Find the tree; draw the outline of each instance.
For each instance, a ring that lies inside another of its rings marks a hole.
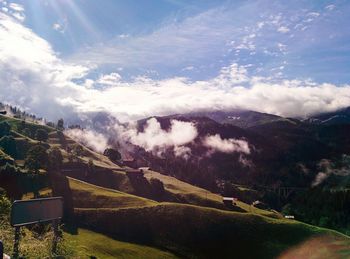
[[[154,196],[159,198],[160,197],[164,194],[165,191],[163,182],[160,180],[156,178],[152,178],[151,177],[150,182],[152,189],[152,191]]]
[[[63,146],[65,147],[66,145],[66,140],[64,135],[62,131],[57,131],[57,136],[59,140],[59,143]]]
[[[8,217],[10,213],[11,207],[11,203],[7,197],[6,196],[6,192],[2,189],[0,187],[0,219],[4,217]]]
[[[92,159],[90,158],[88,162],[87,169],[87,174],[90,175],[94,173],[95,171],[95,167]]]
[[[21,132],[25,129],[26,125],[25,120],[22,120],[20,124],[17,126],[17,130]]]
[[[62,166],[63,161],[63,157],[61,152],[59,148],[55,147],[48,151],[48,155],[49,167],[50,169],[56,171],[60,171],[60,170]]]
[[[121,156],[120,152],[118,150],[111,148],[107,148],[104,152],[103,154],[109,158],[112,162],[116,162],[120,161],[122,157]]]
[[[42,129],[38,129],[37,131],[36,129],[35,138],[41,142],[43,141],[47,141],[48,137],[48,134],[46,130]]]
[[[83,147],[82,149],[81,145],[77,144],[75,144],[72,149],[73,156],[74,155],[78,157],[82,156],[83,154]]]
[[[32,147],[28,150],[27,155],[25,159],[25,166],[31,173],[38,174],[40,168],[47,168],[48,159],[48,155],[46,151],[46,148],[41,145],[37,145]]]
[[[32,133],[30,129],[29,128],[25,128],[23,131],[23,134],[28,137],[32,137]]]
[[[5,136],[10,134],[11,127],[8,122],[4,121],[2,122],[0,122],[0,137]]]
[[[58,120],[57,125],[57,129],[59,130],[63,130],[64,128],[64,122],[62,118]]]
[[[79,157],[83,155],[83,148],[78,144],[74,144],[72,147],[70,154],[68,158],[71,163],[74,159],[77,162],[81,161]]]
[[[2,148],[4,152],[11,156],[11,157],[16,158],[17,154],[17,150],[16,143],[15,139],[11,136],[5,136],[0,139],[0,148]]]

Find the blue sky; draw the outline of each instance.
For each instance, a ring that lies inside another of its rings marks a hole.
[[[206,79],[216,74],[220,68],[233,62],[250,67],[251,74],[292,78],[311,78],[319,82],[347,83],[349,79],[348,67],[350,66],[350,19],[350,6],[348,1],[290,1],[286,2],[276,1],[187,1],[174,0],[154,1],[120,1],[110,0],[98,1],[78,0],[38,1],[13,1],[24,5],[26,15],[25,25],[49,42],[63,59],[71,59],[98,64],[103,71],[126,70],[122,73],[126,77],[142,75],[146,74],[153,77],[185,76],[194,79]]]
[[[350,1],[335,1],[216,1],[154,0],[150,1],[130,0],[126,1],[116,0],[56,0],[0,0],[1,11],[0,46],[0,66],[4,69],[0,74],[0,79],[3,83],[2,100],[16,104],[28,110],[52,117],[72,111],[79,113],[108,110],[119,117],[139,118],[143,116],[213,108],[219,109],[246,108],[288,116],[306,116],[319,112],[332,110],[350,105],[349,81],[350,77]],[[47,104],[38,101],[41,93],[58,96],[49,101],[56,104],[43,112],[42,107]],[[124,99],[135,99],[140,104],[136,108]],[[166,98],[173,98],[173,104],[167,103]],[[202,95],[202,99],[197,99],[190,95]],[[280,92],[279,97],[274,95],[276,91]]]

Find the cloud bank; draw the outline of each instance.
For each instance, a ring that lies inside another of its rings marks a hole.
[[[350,157],[347,155],[343,155],[340,161],[340,165],[336,166],[336,164],[328,159],[324,159],[319,162],[318,166],[321,171],[317,174],[314,180],[310,186],[315,187],[321,184],[325,181],[332,175],[341,176],[345,177],[350,175]]]
[[[95,151],[102,153],[104,152],[104,151],[108,146],[108,139],[103,135],[94,131],[83,129],[85,130],[79,129],[67,129],[66,131],[65,129],[65,134],[80,143],[89,147]]]
[[[245,154],[250,154],[250,150],[248,142],[244,140],[240,139],[231,139],[233,138],[227,139],[222,139],[220,135],[216,133],[216,135],[207,136],[204,140],[204,145],[209,148],[213,151],[217,151],[225,153],[233,153],[235,152]]]
[[[116,128],[120,139],[141,147],[148,151],[152,152],[160,156],[169,148],[173,148],[175,156],[186,156],[190,153],[190,149],[183,146],[193,141],[197,137],[198,133],[196,128],[194,124],[190,122],[186,122],[175,120],[171,120],[171,124],[169,129],[165,130],[161,128],[161,124],[158,122],[156,118],[150,118],[146,123],[142,132],[140,132],[134,127],[130,127],[126,128],[118,126]]]

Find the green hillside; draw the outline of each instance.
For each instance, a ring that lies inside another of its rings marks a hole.
[[[115,258],[130,259],[138,258],[149,259],[159,258],[164,259],[170,259],[179,258],[169,252],[163,251],[162,250],[147,246],[118,241],[111,238],[107,236],[100,234],[84,229],[78,229],[78,233],[74,235],[67,233],[65,234],[66,242],[68,243],[69,247],[75,250],[74,258],[91,258],[91,256],[101,259]]]
[[[143,169],[145,173],[145,177],[148,179],[155,178],[160,180],[163,182],[165,189],[171,193],[180,200],[184,203],[188,203],[193,205],[197,205],[221,209],[225,209],[224,204],[223,206],[222,196],[211,192],[202,188],[186,183],[173,177],[162,174],[151,170]],[[259,209],[249,205],[241,201],[236,202],[238,208],[240,212],[249,212],[262,215],[267,216],[274,218],[279,218],[282,216],[278,213]]]
[[[233,254],[237,258],[274,258],[294,247],[314,238],[323,237],[332,240],[338,240],[350,248],[350,238],[335,232],[315,227],[294,221],[275,219],[253,214],[230,212],[207,208],[188,205],[173,204],[169,203],[156,206],[125,209],[75,209],[76,216],[83,226],[102,232],[119,239],[142,243],[163,248],[174,252],[182,257],[209,258],[232,258]],[[334,256],[343,253],[349,253],[341,249],[333,251]]]
[[[151,206],[157,204],[156,202],[151,200],[140,197],[117,191],[110,189],[100,187],[77,180],[69,177],[69,185],[71,189],[73,198],[73,203],[74,207],[83,208],[115,208],[136,207]]]
[[[94,193],[100,193],[110,198],[103,198],[109,202],[103,204],[97,201],[88,203],[90,206],[79,207],[75,206],[75,213],[80,226],[104,233],[118,240],[124,240],[162,248],[184,257],[212,258],[218,256],[222,258],[230,258],[233,254],[241,258],[273,258],[281,254],[287,255],[293,253],[302,252],[303,244],[318,238],[331,240],[330,244],[339,243],[339,248],[335,249],[331,246],[325,248],[328,252],[338,256],[347,255],[350,249],[344,250],[343,248],[350,245],[350,239],[339,233],[290,220],[269,218],[255,213],[245,213],[231,212],[202,207],[171,203],[157,203],[150,201],[146,204],[137,202],[121,207],[110,208],[113,203],[118,202],[120,195],[128,195],[92,185],[70,179],[70,185],[76,190],[83,190]],[[197,187],[185,186],[194,191]],[[257,210],[253,212],[265,212],[262,210]]]

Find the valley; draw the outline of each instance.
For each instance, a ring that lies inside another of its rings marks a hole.
[[[141,167],[140,173],[131,173],[133,169],[117,163],[62,134],[54,128],[26,122],[26,128],[34,130],[43,129],[49,133],[46,141],[39,141],[29,135],[27,130],[19,130],[22,120],[1,115],[0,122],[7,122],[11,128],[9,132],[15,142],[16,149],[21,151],[10,155],[3,150],[1,157],[2,164],[0,186],[5,189],[11,199],[55,196],[63,196],[65,203],[65,218],[62,225],[63,231],[62,252],[73,258],[92,256],[99,258],[119,257],[128,258],[140,257],[145,258],[210,258],[214,257],[227,258],[234,253],[240,258],[290,258],[296,253],[301,254],[306,253],[304,246],[309,243],[330,241],[326,244],[337,243],[336,248],[330,245],[325,248],[326,254],[343,258],[349,254],[350,239],[346,236],[334,231],[305,224],[295,220],[285,219],[286,208],[280,212],[273,210],[273,196],[270,201],[258,184],[244,187],[248,182],[235,182],[231,179],[220,178],[226,182],[223,187],[210,190],[191,184],[191,180],[180,175],[175,171],[165,172],[166,168],[176,168],[176,161],[166,167],[154,163],[155,159],[151,153],[147,152],[145,157],[149,160],[151,167]],[[33,146],[44,146],[48,153],[55,147],[62,153],[62,163],[58,169],[49,164],[38,170],[35,184],[27,177],[33,173],[27,172],[26,152]],[[256,137],[255,147],[264,142],[253,130],[246,133],[239,129],[235,130],[247,138]],[[14,232],[8,226],[6,232],[0,232],[6,243],[6,251],[10,254],[12,239],[5,236]],[[226,207],[222,199],[223,195],[239,197],[234,206]],[[31,246],[24,248],[29,241],[25,236],[23,244],[23,252],[31,256]],[[251,205],[255,199],[261,199],[266,203],[265,208]],[[36,230],[25,230],[32,239],[36,241]],[[227,138],[233,135],[225,135],[224,131],[218,131]]]

